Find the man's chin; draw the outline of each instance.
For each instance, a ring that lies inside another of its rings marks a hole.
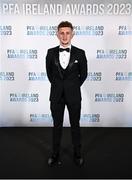
[[[61,44],[65,46],[70,44],[67,42],[65,43],[63,43]]]

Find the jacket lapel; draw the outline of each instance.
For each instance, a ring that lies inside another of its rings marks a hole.
[[[75,47],[71,46],[71,51],[69,63],[67,67],[67,70],[70,70],[72,67],[74,63],[74,57],[75,53],[74,48]]]
[[[57,46],[55,50],[55,64],[57,67],[61,78],[63,79],[63,75],[60,68],[62,67],[60,67],[59,58],[59,46]]]

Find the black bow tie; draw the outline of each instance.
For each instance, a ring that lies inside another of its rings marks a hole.
[[[61,52],[65,51],[70,52],[70,48],[59,48],[59,52]]]

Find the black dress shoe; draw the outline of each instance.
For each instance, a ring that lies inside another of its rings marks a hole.
[[[75,156],[74,157],[74,163],[78,166],[80,167],[84,165],[84,159],[80,156],[81,157]]]
[[[48,165],[50,166],[57,165],[61,165],[62,163],[60,159],[59,155],[53,154],[48,160]]]

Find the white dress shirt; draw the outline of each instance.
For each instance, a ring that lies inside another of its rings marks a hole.
[[[60,64],[63,69],[66,69],[67,65],[68,66],[70,58],[70,52],[64,51],[63,52],[59,52],[59,58]],[[71,50],[71,45],[65,48],[70,48]],[[61,46],[59,47],[64,49],[64,47],[60,45]]]

